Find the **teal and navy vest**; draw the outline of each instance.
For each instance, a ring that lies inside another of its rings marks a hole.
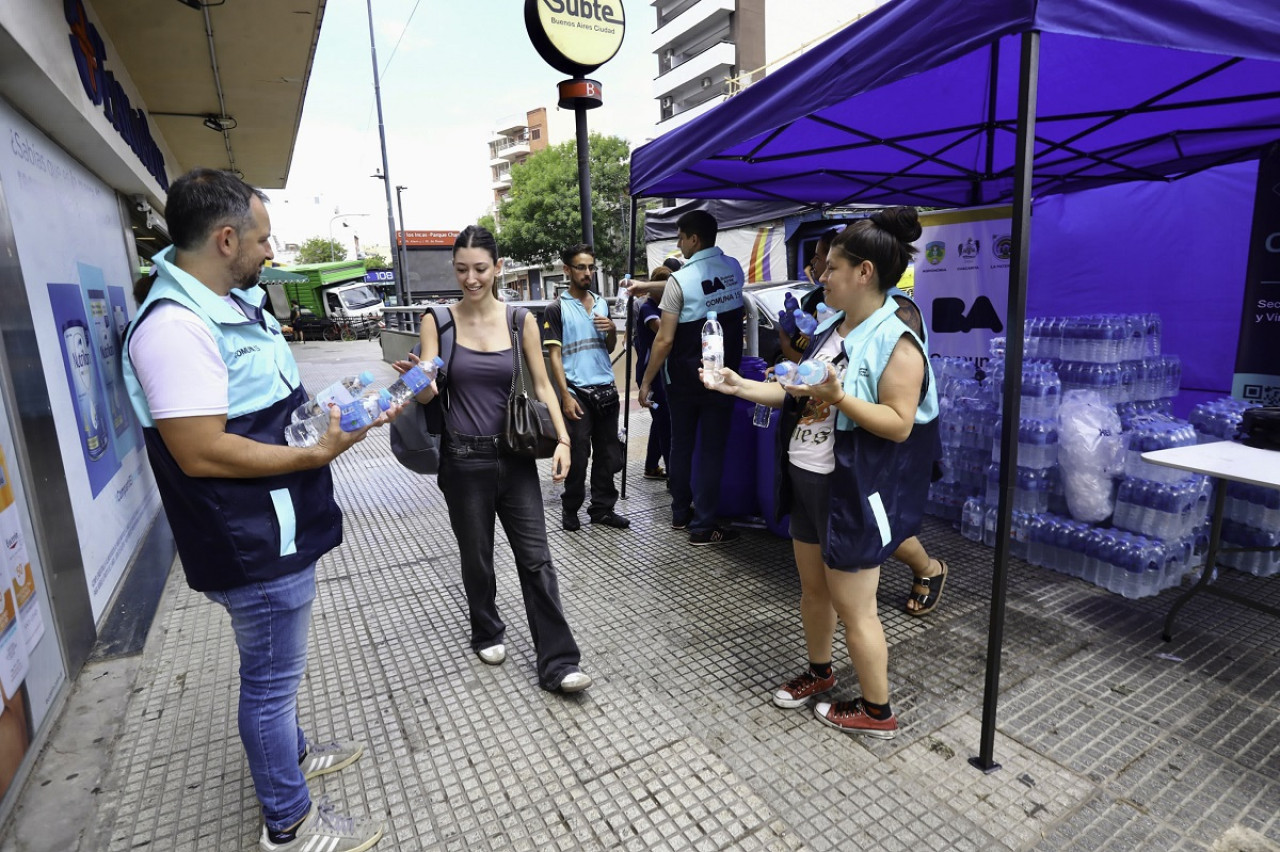
[[[594,300],[591,315],[588,314],[581,302],[566,291],[556,303],[560,316],[562,362],[568,384],[577,387],[587,387],[614,384],[614,376],[609,354],[605,347],[605,338],[596,330],[591,316],[609,317],[607,303],[597,295]]]
[[[189,585],[196,591],[224,590],[280,577],[304,569],[342,542],[342,514],[333,498],[332,478],[328,467],[252,479],[190,477],[184,474],[162,440],[129,357],[129,336],[147,319],[153,306],[162,301],[173,301],[193,311],[207,326],[228,369],[228,405],[226,432],[268,444],[285,445],[284,430],[294,409],[308,400],[295,363],[273,315],[263,310],[266,294],[260,287],[231,291],[243,314],[172,263],[172,246],[154,258],[156,280],[126,334],[123,356],[124,378],[133,408],[144,429],[149,458]]]
[[[717,395],[716,391],[707,390],[698,377],[698,370],[701,366],[701,332],[709,311],[715,311],[725,336],[725,366],[737,370],[740,366],[743,344],[743,289],[745,278],[740,264],[716,246],[696,252],[670,279],[682,288],[683,300],[672,350],[665,363],[664,370],[669,390],[676,393],[701,391]]]

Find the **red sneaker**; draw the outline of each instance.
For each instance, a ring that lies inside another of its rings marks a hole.
[[[834,686],[836,682],[834,675],[824,678],[820,678],[810,669],[803,674],[789,681],[779,688],[773,696],[773,702],[776,706],[786,709],[798,708],[806,704],[809,698],[829,692]]]
[[[814,715],[824,724],[848,733],[864,735],[882,739],[891,739],[896,736],[898,729],[896,717],[892,715],[885,719],[875,719],[866,713],[861,699],[833,703],[819,702],[814,709]]]

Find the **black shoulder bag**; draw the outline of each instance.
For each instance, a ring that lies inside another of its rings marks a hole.
[[[548,458],[552,456],[558,442],[556,431],[547,404],[528,393],[528,387],[531,383],[523,368],[522,337],[521,323],[527,310],[510,311],[514,366],[512,381],[503,431],[499,437],[499,448],[512,455],[533,458]]]
[[[439,393],[428,405],[422,405],[412,400],[406,410],[390,424],[389,437],[392,454],[402,466],[416,473],[425,475],[438,473],[440,456],[440,442],[439,435],[443,430],[443,412]],[[446,318],[442,324],[439,312],[429,309],[436,321],[442,358],[450,358],[452,354],[453,334],[453,321],[445,308]],[[436,378],[438,388],[443,392],[445,367]],[[415,344],[411,351],[415,355],[420,355],[420,344]]]

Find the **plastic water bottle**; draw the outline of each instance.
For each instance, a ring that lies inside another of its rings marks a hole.
[[[439,356],[435,356],[429,361],[420,362],[408,370],[386,389],[389,395],[392,405],[399,405],[414,397],[428,386],[436,376],[443,362]]]
[[[390,394],[384,388],[378,394],[358,398],[339,407],[340,413],[339,426],[345,431],[355,431],[369,425],[384,411],[391,407]],[[329,424],[329,411],[325,411],[307,419],[290,424],[285,430],[286,444],[295,447],[307,447],[315,445],[326,432]]]
[[[784,386],[792,386],[799,384],[798,377],[798,365],[794,362],[787,360],[782,360],[777,363],[773,369],[774,376],[778,382]]]
[[[368,386],[374,381],[374,374],[366,369],[356,376],[343,378],[319,391],[307,402],[295,409],[291,415],[291,422],[296,423],[322,414],[326,417],[330,405],[345,405],[360,397]]]
[[[612,318],[620,319],[626,317],[627,303],[630,297],[630,291],[629,293],[631,274],[625,274],[623,280],[619,285],[611,313]]]
[[[822,384],[829,378],[827,363],[813,359],[806,359],[797,366],[797,378],[799,384],[810,385]]]
[[[819,302],[817,309],[817,322],[820,324],[824,322],[830,317],[835,315],[836,311],[832,309],[824,302]]]
[[[723,378],[719,371],[725,365],[725,342],[723,329],[717,319],[717,311],[708,311],[706,320],[701,331],[701,339],[703,378],[704,383],[709,389],[723,382]]]
[[[804,310],[797,308],[793,312],[797,327],[801,334],[809,337],[816,330],[819,320],[815,318]]]

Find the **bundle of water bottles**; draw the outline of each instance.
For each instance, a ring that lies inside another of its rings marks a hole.
[[[1073,389],[1096,391],[1110,404],[1174,397],[1178,392],[1181,379],[1181,362],[1177,356],[1160,354],[1161,322],[1158,314],[1101,314],[1092,315],[1027,319],[1024,356],[1028,359],[1045,359],[1052,362],[1064,392]]]
[[[305,447],[314,446],[329,428],[330,406],[338,406],[340,415],[339,427],[346,431],[355,431],[368,426],[383,412],[412,398],[426,388],[436,375],[443,361],[437,357],[413,366],[388,387],[372,392],[370,388],[374,380],[372,372],[366,370],[355,376],[344,378],[324,388],[291,414],[291,423],[285,428],[285,439],[288,446]]]
[[[1280,490],[1230,481],[1226,486],[1221,540],[1224,548],[1274,548],[1280,546]],[[1222,440],[1239,441],[1244,412],[1260,404],[1228,397],[1222,397],[1195,405],[1189,417],[1201,444]],[[1241,553],[1223,552],[1219,558],[1220,562],[1238,570],[1262,577],[1280,575],[1280,552],[1255,551]]]

